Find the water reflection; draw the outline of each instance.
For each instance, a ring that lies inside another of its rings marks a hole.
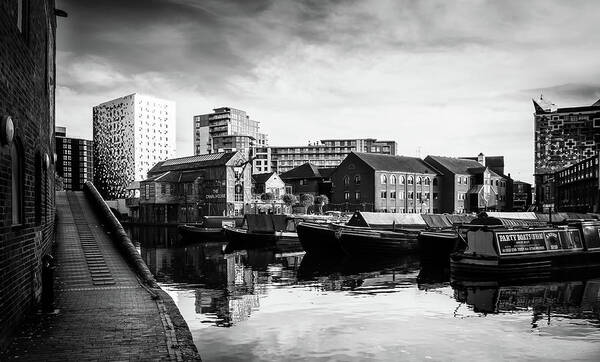
[[[132,238],[140,242],[141,254],[152,272],[177,303],[191,330],[204,359],[275,360],[337,359],[356,360],[441,359],[459,360],[470,359],[566,359],[576,352],[584,359],[594,360],[600,350],[600,314],[600,280],[593,277],[512,285],[502,282],[450,282],[448,266],[421,264],[417,256],[372,259],[324,258],[304,254],[299,243],[287,242],[268,248],[247,250],[221,242],[181,242],[176,230],[146,229],[130,231]],[[557,351],[546,348],[547,344],[537,339],[551,336]]]

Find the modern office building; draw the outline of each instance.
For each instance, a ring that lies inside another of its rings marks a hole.
[[[554,205],[554,173],[588,158],[597,155],[600,144],[600,100],[589,106],[583,106],[559,108],[554,104],[541,96],[538,100],[533,100],[534,109],[535,143],[535,162],[534,166],[536,203],[538,210],[542,211]]]
[[[263,147],[268,145],[267,135],[260,132],[260,122],[252,120],[245,111],[229,107],[214,108],[212,113],[194,116],[194,154],[197,155],[216,152],[221,152],[244,151],[249,155],[251,150],[257,147]]]
[[[56,155],[56,172],[63,180],[63,185],[65,190],[81,191],[85,182],[93,180],[93,142],[89,140],[74,138],[70,138],[66,136],[66,128],[57,126],[55,129]]]
[[[174,157],[176,148],[175,144],[176,132],[175,126],[176,118],[175,102],[135,93],[103,103],[93,108],[94,173],[94,183],[103,197],[107,199],[125,198],[128,193],[126,189],[132,182],[146,179],[148,170],[158,162]]]
[[[574,164],[557,172],[554,174],[555,192],[555,204],[554,211],[567,212],[578,212],[583,213],[592,212],[596,213],[600,211],[599,195],[600,191],[599,176],[599,169],[600,165],[599,158],[600,156],[596,155]]]
[[[345,211],[367,211],[401,213],[427,213],[438,212],[440,201],[438,197],[440,190],[437,180],[438,172],[420,158],[366,153],[351,152],[335,170],[331,177],[333,188],[330,207]]]
[[[310,163],[319,168],[332,168],[336,167],[352,152],[371,153],[391,155],[396,155],[397,149],[397,143],[394,141],[379,141],[375,139],[368,138],[366,139],[328,139],[313,143],[310,143],[306,146],[280,146],[266,147],[257,149],[253,165],[255,170],[260,170],[260,172],[268,172],[275,171],[281,174],[306,163]]]
[[[0,351],[4,351],[24,316],[38,308],[44,288],[52,288],[42,280],[43,261],[45,256],[51,254],[55,229],[54,157],[55,99],[55,45],[56,33],[55,4],[53,0],[24,1],[19,0],[0,0],[0,110]]]

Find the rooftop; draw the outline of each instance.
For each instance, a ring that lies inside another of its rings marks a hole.
[[[224,165],[238,152],[220,152],[216,153],[206,154],[170,159],[158,163],[149,170],[148,174],[154,174],[162,172],[177,170],[185,170]]]
[[[426,163],[421,159],[416,157],[400,156],[387,155],[381,154],[371,153],[351,152],[373,169],[379,171],[395,171],[430,174],[438,174],[439,172],[431,166]]]

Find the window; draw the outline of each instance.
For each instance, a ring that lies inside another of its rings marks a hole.
[[[409,191],[408,194],[408,199],[411,200],[414,198],[414,193],[413,191]]]
[[[401,200],[405,199],[405,192],[403,191],[399,191],[399,199],[403,199]]]
[[[390,198],[392,199],[396,199],[396,191],[391,191],[390,194]]]
[[[354,178],[354,182],[356,185],[360,185],[361,181],[360,175],[355,175]]]
[[[23,211],[22,213],[23,205],[23,181],[22,158],[19,145],[18,146],[16,140],[10,145],[11,168],[11,177],[12,181],[11,188],[11,201],[12,223],[14,225],[22,224],[23,218]]]
[[[413,176],[408,176],[407,184],[409,185],[413,185],[414,184],[414,180]]]
[[[462,184],[462,177],[459,176],[458,179],[458,184]]]
[[[355,192],[355,198],[356,200],[360,200],[361,198],[361,193],[359,192]]]
[[[348,192],[344,192],[344,198],[345,200],[349,200],[350,198],[350,193]]]
[[[436,200],[439,198],[439,194],[436,192],[434,192],[433,195],[433,199]]]
[[[425,185],[430,185],[431,181],[432,180],[428,177],[425,177],[424,181]]]
[[[422,194],[421,192],[417,192],[417,200],[421,201],[422,199]]]
[[[161,184],[161,194],[163,194],[163,195],[167,193],[166,190],[166,184],[162,183],[164,184]]]
[[[145,186],[145,199],[149,199],[150,197],[150,186],[151,185],[147,184]]]
[[[422,179],[419,175],[419,177],[417,177],[417,185],[421,185],[422,183]]]
[[[405,184],[405,178],[404,176],[400,176],[400,184],[403,185]]]
[[[343,182],[345,186],[349,185],[349,177],[346,175],[345,177],[344,175]]]
[[[391,175],[390,178],[390,184],[391,184],[395,185],[397,180],[395,175]]]
[[[435,178],[433,180],[433,186],[437,186],[438,184],[438,180],[439,179]]]
[[[387,197],[387,191],[381,191],[381,195],[380,195],[382,199],[386,199]]]
[[[387,176],[384,174],[382,174],[381,177],[381,184],[387,184]]]

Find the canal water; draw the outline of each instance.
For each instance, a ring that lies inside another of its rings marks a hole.
[[[447,267],[421,265],[418,256],[373,260],[323,259],[304,254],[299,243],[280,243],[274,247],[250,250],[236,249],[224,242],[182,241],[174,228],[137,227],[129,229],[132,240],[140,245],[140,253],[163,288],[174,300],[188,324],[203,360],[258,361],[331,360],[448,361],[543,360],[600,361],[600,278],[570,278],[532,283],[508,283],[489,281],[484,283],[450,282]]]

